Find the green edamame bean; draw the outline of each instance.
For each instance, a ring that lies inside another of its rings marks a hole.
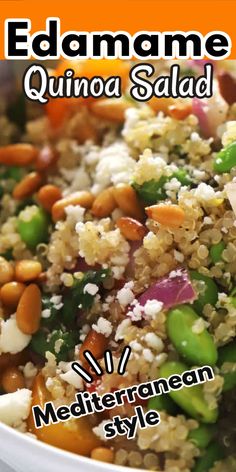
[[[35,205],[31,206],[31,207],[27,206],[24,210],[21,211],[18,217],[17,227],[22,240],[24,241],[29,248],[33,249],[40,243],[47,241],[48,233],[49,222],[49,218],[45,211]]]
[[[213,245],[210,249],[210,256],[212,260],[213,263],[216,263],[222,260],[222,254],[226,246],[224,242],[222,241],[217,244]]]
[[[188,436],[188,439],[195,444],[198,448],[202,449],[206,448],[213,438],[214,436],[215,430],[215,426],[211,425],[201,424],[198,427],[193,430],[191,430]]]
[[[213,442],[208,446],[207,450],[203,456],[198,459],[196,464],[192,472],[207,472],[213,467],[214,463],[218,461],[224,457],[224,456],[220,447],[217,443]]]
[[[168,311],[167,322],[167,332],[170,339],[177,351],[188,363],[202,366],[205,365],[215,366],[217,359],[217,350],[212,337],[205,328],[200,332],[194,332],[194,325],[200,318],[189,305],[180,305]]]
[[[236,142],[233,142],[220,151],[216,156],[213,163],[213,168],[215,172],[220,173],[225,173],[230,172],[231,169],[236,166]]]
[[[184,387],[179,390],[171,390],[169,394],[173,401],[176,402],[179,407],[188,414],[200,422],[205,423],[215,423],[217,419],[218,413],[218,408],[211,409],[205,400],[203,390],[201,385],[194,385],[190,387]],[[187,371],[188,367],[184,364],[180,362],[169,361],[161,366],[160,371],[160,376],[166,378],[167,378],[173,375],[180,375]]]
[[[191,180],[186,170],[184,169],[178,169],[177,171],[172,174],[171,178],[176,178],[181,184],[186,186],[190,185],[191,181]]]
[[[190,271],[190,274],[191,280],[194,280],[202,282],[206,285],[203,286],[203,291],[199,294],[198,299],[194,302],[193,306],[197,313],[201,315],[204,307],[207,304],[215,305],[218,299],[218,290],[217,286],[213,280],[213,279],[207,276],[201,275],[203,274],[196,272],[198,271]]]
[[[228,391],[232,389],[236,386],[236,341],[234,341],[230,343],[220,348],[219,347],[218,353],[219,357],[218,358],[218,366],[221,367],[224,363],[228,362],[229,363],[235,363],[235,371],[228,372],[220,374],[224,377],[224,380],[223,391]]]
[[[175,416],[178,412],[178,407],[176,403],[172,400],[168,394],[163,394],[152,398],[149,400],[147,406],[148,410],[166,411],[168,413],[173,416]]]

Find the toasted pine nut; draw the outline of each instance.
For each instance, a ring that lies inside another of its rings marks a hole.
[[[41,294],[40,290],[36,284],[30,284],[25,290],[22,295],[17,307],[16,316],[17,325],[22,332],[30,335],[35,333],[39,330],[41,315]]]
[[[39,173],[35,172],[31,172],[22,179],[15,187],[13,191],[13,197],[20,200],[25,198],[31,195],[38,190],[39,187],[41,183],[42,179]]]
[[[169,113],[169,108],[170,106],[175,104],[175,99],[171,97],[163,97],[159,98],[154,96],[146,103],[156,112],[160,112],[161,111],[166,114],[168,115]]]
[[[101,333],[96,332],[95,330],[91,329],[87,335],[80,349],[79,354],[79,359],[84,363],[86,362],[83,353],[85,350],[89,350],[94,356],[96,359],[100,359],[103,355],[106,348],[108,344],[108,339]]]
[[[113,195],[113,186],[102,191],[95,199],[93,203],[91,212],[92,212],[95,217],[101,218],[109,216],[116,207],[117,205]]]
[[[116,223],[122,234],[127,240],[134,241],[138,241],[142,240],[146,233],[146,229],[144,225],[138,221],[132,218],[128,217],[120,217],[116,222]]]
[[[59,155],[59,154],[56,149],[46,145],[39,151],[35,164],[35,168],[39,171],[44,171],[51,167],[55,165],[58,159]]]
[[[38,149],[34,146],[30,144],[18,143],[20,144],[13,144],[5,146],[0,148],[0,163],[5,165],[12,166],[25,166],[33,162],[37,157],[38,153]]]
[[[138,220],[142,220],[143,218],[143,211],[141,206],[138,200],[135,190],[129,185],[123,185],[114,188],[114,197],[119,207],[125,214],[125,215],[129,216]]]
[[[92,205],[94,200],[94,196],[88,191],[79,191],[71,194],[59,200],[53,205],[52,210],[52,217],[55,222],[65,217],[65,208],[70,205],[79,205],[87,209],[91,208]]]
[[[189,116],[192,111],[192,105],[188,103],[186,104],[181,103],[177,103],[175,104],[174,104],[169,107],[169,115],[173,118],[177,120],[182,120]]]
[[[15,268],[15,272],[16,280],[20,282],[26,282],[34,280],[38,278],[42,271],[42,266],[40,262],[33,260],[23,259],[21,260],[16,262]]]
[[[117,99],[113,99],[109,98],[107,99],[96,100],[91,103],[90,108],[91,112],[96,116],[100,118],[118,123],[124,122],[125,118],[125,111],[133,105],[128,101],[123,98]]]
[[[25,382],[24,377],[21,371],[16,367],[9,367],[4,371],[1,379],[1,383],[3,388],[6,393],[12,393],[16,391],[25,387]]]
[[[26,286],[22,283],[13,281],[5,284],[1,287],[0,292],[0,298],[3,304],[10,307],[16,307],[24,290]]]
[[[57,186],[48,184],[41,187],[37,195],[39,202],[44,209],[50,212],[54,203],[62,198],[61,190]]]
[[[0,285],[2,285],[4,284],[12,281],[14,276],[14,269],[10,262],[8,261],[4,258],[0,256]]]
[[[185,216],[184,210],[177,205],[171,204],[170,205],[166,204],[158,204],[160,205],[155,205],[145,208],[145,210],[149,218],[151,218],[156,221],[163,225],[175,228],[180,226],[183,223]]]
[[[91,453],[91,458],[95,460],[102,461],[108,463],[113,463],[114,461],[114,451],[111,449],[104,447],[98,447],[94,449],[93,449]]]

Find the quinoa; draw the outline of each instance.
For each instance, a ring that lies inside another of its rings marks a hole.
[[[220,150],[236,142],[236,104],[227,105],[216,86],[215,95],[209,102],[211,133],[207,133],[191,108],[184,118],[176,119],[168,106],[163,112],[161,105],[130,103],[122,122],[99,118],[85,105],[71,108],[64,123],[55,131],[44,109],[38,111],[27,121],[24,135],[6,118],[5,107],[0,105],[0,146],[13,142],[28,143],[37,148],[39,155],[46,148],[55,153],[57,160],[43,171],[41,184],[29,197],[18,200],[12,196],[15,186],[31,172],[37,170],[33,161],[19,176],[8,176],[7,166],[0,165],[1,197],[0,256],[14,268],[14,275],[8,280],[39,286],[42,306],[39,328],[29,336],[29,345],[19,355],[19,370],[23,375],[26,388],[35,391],[39,382],[45,396],[57,406],[70,405],[78,392],[95,391],[100,395],[158,378],[167,362],[186,363],[186,369],[197,367],[194,362],[184,357],[171,338],[167,326],[169,311],[182,303],[192,308],[197,317],[191,328],[192,335],[198,337],[207,332],[218,353],[236,339],[236,216],[225,186],[236,178],[236,164],[226,172],[216,172],[214,164]],[[138,430],[134,439],[128,441],[123,435],[101,444],[114,450],[114,464],[161,472],[191,472],[203,451],[189,438],[190,433],[201,424],[199,420],[178,404],[176,414],[160,409],[161,422],[158,426]],[[204,405],[211,411],[219,409],[213,440],[224,450],[225,458],[216,462],[209,472],[235,471],[235,383],[229,394],[225,389],[227,374],[235,375],[236,363],[234,359],[212,365],[215,379],[200,386]],[[101,414],[85,417],[85,429],[94,447],[100,444],[103,422],[116,415],[132,417],[135,405],[127,402],[107,412],[106,420]],[[74,360],[84,365],[83,351],[89,348],[103,369],[103,375],[94,379],[91,386],[78,377],[70,366]],[[40,191],[45,184],[56,187],[63,200],[75,195],[75,203],[66,205],[58,218],[54,210],[59,200],[50,209],[43,206]],[[173,300],[172,289],[163,300],[159,283],[167,284],[185,271],[192,296]],[[29,223],[38,217],[39,206],[48,218],[46,232],[35,245],[28,245]],[[42,265],[41,273],[22,282],[16,278],[18,260],[37,261]],[[150,216],[147,207],[177,208],[183,219],[179,225]],[[117,374],[120,357],[126,345],[132,349],[125,375]],[[18,311],[18,305],[7,306],[0,295],[0,317],[3,322]],[[105,372],[104,352],[108,348],[113,355],[114,371],[111,375]],[[63,424],[63,431],[76,433],[79,423],[72,421]],[[38,435],[38,431],[23,422],[21,432]],[[171,61],[155,64],[160,73],[169,68]],[[207,286],[212,281],[214,297],[207,300]],[[78,440],[75,452],[90,456],[91,450],[81,451]],[[212,250],[220,244],[222,250],[215,258]],[[27,231],[19,228],[19,213]],[[83,200],[80,191],[90,195],[88,200]],[[144,413],[150,409],[148,403],[143,402]],[[122,221],[129,225],[128,233],[122,227]],[[189,67],[187,62],[179,62],[182,69]],[[127,193],[120,197],[119,190],[125,188]],[[111,199],[105,202],[107,188]],[[36,311],[32,303],[28,310]],[[145,299],[147,291],[151,296]]]

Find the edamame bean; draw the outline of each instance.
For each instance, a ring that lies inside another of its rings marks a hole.
[[[208,472],[213,466],[215,462],[223,458],[224,456],[220,447],[218,443],[213,442],[208,446],[207,450],[203,456],[198,459],[196,464],[192,472]]]
[[[44,210],[35,205],[31,206],[28,206],[23,210],[20,213],[18,217],[18,222],[17,224],[19,233],[22,239],[26,244],[29,248],[33,249],[40,243],[47,241],[48,233],[49,221],[49,217]]]
[[[235,369],[230,372],[223,373],[221,374],[224,378],[223,392],[224,391],[228,391],[232,389],[236,386],[236,341],[234,341],[230,343],[220,348],[219,349],[218,354],[219,352],[218,365],[220,367],[225,363],[235,363]]]
[[[231,169],[236,166],[236,142],[233,142],[221,150],[216,156],[213,163],[213,168],[215,172],[220,173],[225,173],[230,172]]]
[[[189,436],[188,434],[188,439],[195,444],[198,448],[202,449],[206,448],[213,438],[215,431],[215,426],[211,425],[201,424],[198,427],[190,431]]]
[[[164,394],[151,398],[148,402],[147,408],[151,410],[164,411],[165,411],[171,415],[174,416],[178,413],[178,407],[174,401],[172,400],[168,394]]]
[[[211,245],[210,252],[210,256],[211,258],[213,263],[216,263],[221,261],[222,259],[222,254],[226,246],[224,242],[223,241],[219,242],[219,243],[212,246]]]
[[[170,339],[177,351],[188,363],[202,366],[205,365],[215,365],[217,360],[217,350],[212,337],[204,327],[198,333],[197,328],[193,329],[201,319],[189,305],[180,305],[168,311],[167,322],[167,332]]]
[[[190,271],[190,274],[191,280],[195,280],[201,282],[203,282],[203,290],[199,292],[198,299],[193,303],[194,308],[197,312],[197,313],[201,315],[204,307],[207,304],[215,305],[218,299],[218,290],[217,286],[213,280],[213,279],[209,277],[197,272],[198,271]]]
[[[215,423],[217,419],[218,413],[218,408],[213,408],[215,409],[210,408],[205,399],[204,396],[203,390],[201,385],[195,385],[190,387],[184,387],[179,390],[171,390],[169,394],[173,401],[177,403],[180,408],[192,417],[203,423]],[[169,361],[160,366],[160,377],[168,378],[173,375],[180,375],[187,371],[188,367],[184,364],[180,362]]]

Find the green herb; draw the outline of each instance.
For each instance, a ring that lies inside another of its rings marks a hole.
[[[69,289],[68,294],[63,301],[62,317],[63,323],[67,326],[72,324],[75,317],[76,313],[79,309],[88,311],[92,307],[94,300],[94,296],[87,292],[84,293],[84,289],[87,284],[90,283],[100,286],[105,279],[110,273],[110,269],[102,269],[97,271],[90,271],[86,272],[80,280],[74,279],[73,286]]]
[[[191,181],[190,177],[184,169],[179,169],[169,177],[163,176],[158,180],[152,179],[147,181],[140,185],[135,182],[133,182],[132,186],[136,191],[139,197],[145,204],[150,205],[157,203],[158,201],[165,200],[167,196],[164,188],[165,184],[171,180],[171,179],[175,178],[183,185],[190,185]]]
[[[52,332],[52,334],[48,334],[43,330],[39,330],[32,338],[30,345],[31,349],[35,352],[43,357],[45,357],[47,350],[55,355],[57,362],[64,361],[68,361],[70,351],[74,348],[78,341],[78,334],[70,332],[65,332],[61,329]]]

